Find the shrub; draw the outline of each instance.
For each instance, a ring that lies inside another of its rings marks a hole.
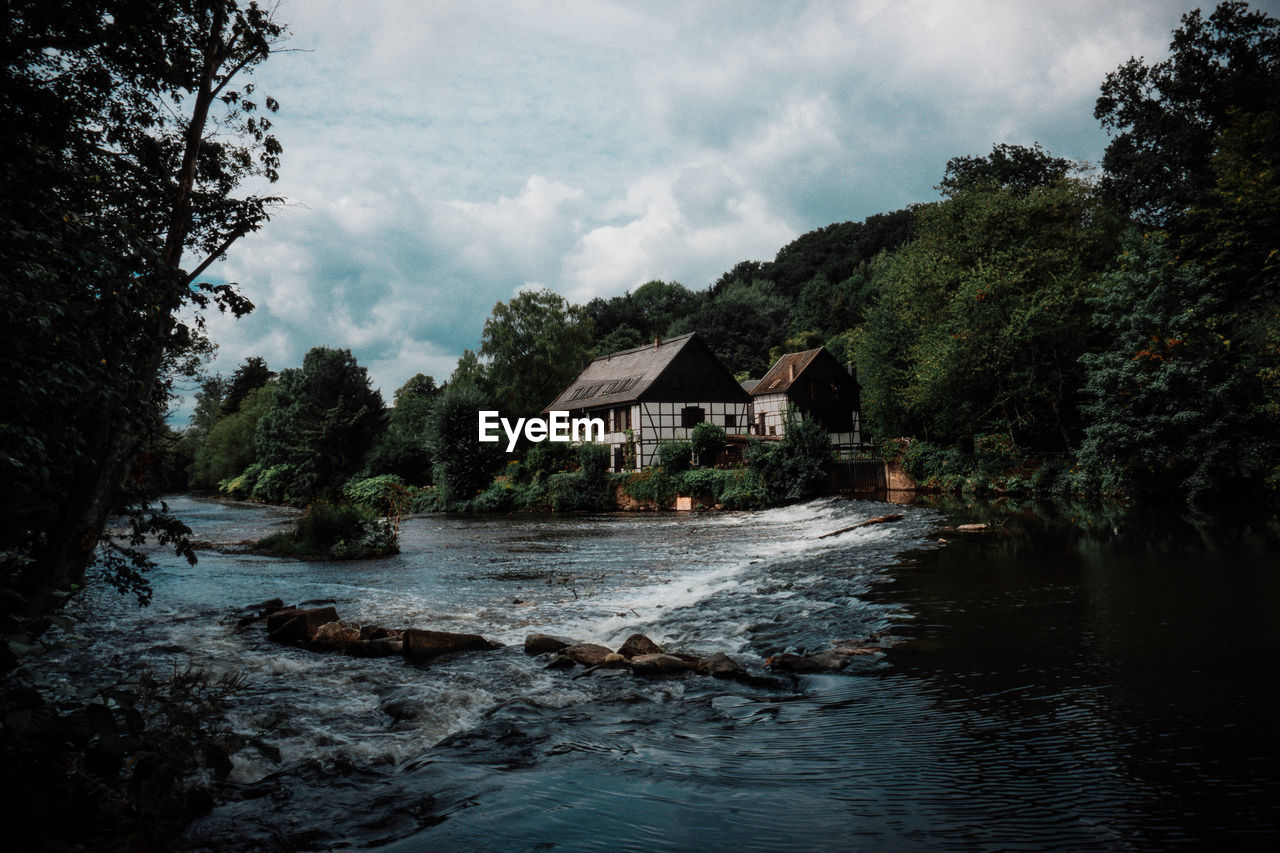
[[[369,508],[385,516],[399,516],[407,511],[410,501],[410,493],[403,480],[396,475],[386,474],[362,479],[353,478],[342,488],[343,497],[352,503]]]
[[[252,494],[253,499],[274,504],[283,504],[288,502],[287,494],[293,482],[295,471],[293,465],[282,463],[267,468],[260,473],[254,486]]]
[[[692,432],[690,440],[692,451],[697,457],[701,466],[709,467],[714,465],[719,454],[724,448],[726,441],[726,434],[724,428],[709,422],[703,422],[696,425]]]
[[[469,511],[480,513],[491,513],[508,512],[515,508],[516,492],[507,481],[493,483],[485,490],[476,496],[469,504]]]
[[[356,559],[388,555],[398,552],[396,528],[368,508],[348,503],[331,503],[327,501],[314,501],[298,521],[294,530],[274,534],[257,542],[254,549],[270,556],[283,556],[316,559]]]
[[[646,470],[627,475],[620,485],[620,489],[633,499],[642,503],[651,503],[660,509],[670,508],[673,504],[677,493],[674,478],[666,471],[660,468]]]
[[[686,440],[671,440],[658,443],[658,455],[659,465],[669,474],[676,474],[689,470],[691,465],[692,443]]]
[[[544,479],[554,474],[569,470],[577,460],[575,448],[564,442],[543,441],[535,443],[528,450],[522,468],[523,479],[527,481]]]

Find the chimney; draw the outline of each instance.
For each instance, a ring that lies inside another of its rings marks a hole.
[[[789,363],[789,380],[794,381],[796,377],[796,366],[794,361]]]
[[[655,349],[659,348],[662,344],[662,339],[661,335],[656,335],[654,342],[654,347]]]

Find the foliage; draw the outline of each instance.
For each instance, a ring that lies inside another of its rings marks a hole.
[[[724,428],[707,420],[695,426],[690,435],[691,452],[697,456],[700,465],[709,467],[715,464],[718,456],[725,446],[726,442],[726,433]]]
[[[1202,205],[1215,186],[1212,161],[1220,133],[1231,123],[1233,114],[1274,114],[1280,106],[1280,21],[1261,12],[1250,10],[1246,2],[1221,2],[1206,20],[1198,8],[1182,16],[1180,28],[1173,33],[1169,58],[1149,66],[1135,57],[1105,77],[1094,115],[1113,136],[1103,157],[1103,193],[1144,225],[1181,230],[1180,221],[1187,211]]]
[[[976,433],[1005,432],[1025,446],[1062,449],[1072,446],[1080,429],[1077,392],[1084,378],[1075,358],[1089,340],[1089,314],[1085,299],[1113,254],[1112,226],[1083,183],[1070,179],[1028,190],[984,185],[959,190],[954,197],[917,212],[917,238],[888,257],[878,273],[878,299],[855,343],[865,416],[878,433],[922,436],[939,443],[969,442]]]
[[[430,484],[432,475],[433,460],[427,446],[427,426],[432,406],[440,391],[432,377],[419,373],[407,381],[396,391],[386,430],[376,439],[365,460],[365,471],[371,475],[389,474],[403,478],[406,482],[418,485]]]
[[[669,474],[677,474],[687,470],[691,467],[692,443],[687,440],[667,440],[659,443],[657,449],[658,464]]]
[[[267,385],[277,374],[270,370],[264,358],[253,356],[247,358],[234,372],[227,385],[227,389],[221,405],[221,414],[226,415],[240,411],[243,402],[251,392]]]
[[[373,477],[349,480],[343,488],[342,495],[349,502],[375,511],[384,516],[398,517],[406,513],[412,502],[411,494],[402,479],[394,475],[379,475]]]
[[[763,375],[770,365],[769,348],[779,331],[787,328],[791,306],[771,281],[757,279],[749,282],[733,281],[724,287],[711,299],[704,303],[699,313],[688,321],[692,328],[685,331],[696,331],[731,373],[746,370],[757,376]]]
[[[62,687],[62,695],[44,696],[30,683],[9,684],[0,705],[0,793],[12,812],[22,816],[7,827],[7,843],[17,849],[169,849],[189,821],[208,811],[214,803],[207,783],[226,779],[231,769],[231,754],[251,744],[267,755],[277,754],[270,744],[233,734],[225,716],[228,700],[242,689],[242,680],[235,674],[215,675],[190,667],[162,677],[149,668],[98,689]]]
[[[765,506],[806,499],[822,492],[829,476],[832,450],[829,438],[824,428],[814,420],[804,420],[793,407],[788,411],[784,437],[781,442],[764,442],[754,439],[748,451],[748,464],[759,480]]]
[[[642,345],[658,337],[671,336],[673,327],[679,321],[696,313],[705,297],[690,290],[680,283],[653,280],[624,295],[608,299],[594,298],[584,308],[586,316],[591,320],[596,340],[594,351],[597,357]]]
[[[659,509],[668,509],[673,506],[677,492],[676,482],[670,473],[662,468],[649,468],[642,471],[620,475],[619,490],[641,504],[650,504]]]
[[[1134,237],[1121,267],[1094,301],[1095,320],[1110,346],[1081,358],[1088,370],[1086,411],[1092,418],[1079,454],[1082,465],[1100,477],[1111,476],[1131,493],[1152,494],[1177,489],[1199,500],[1231,483],[1240,488],[1252,481],[1254,487],[1273,470],[1277,459],[1276,421],[1257,405],[1262,393],[1255,376],[1240,368],[1239,344],[1231,338],[1235,326],[1226,295],[1199,268],[1173,263],[1165,241],[1156,235]]]
[[[302,367],[285,369],[279,375],[271,408],[257,422],[254,444],[258,460],[268,466],[291,465],[292,480],[283,489],[292,500],[305,500],[335,491],[361,468],[365,454],[385,423],[382,396],[372,388],[365,368],[359,366],[349,350],[315,347],[306,354]]]
[[[567,471],[578,463],[578,455],[569,443],[545,441],[532,444],[527,451],[521,472],[522,480],[542,480],[553,474]]]
[[[426,436],[434,460],[434,479],[441,502],[450,509],[462,507],[489,484],[494,470],[499,467],[502,453],[498,443],[482,443],[477,440],[478,412],[492,407],[474,385],[450,383],[438,397],[427,421]]]
[[[1071,161],[1052,156],[1037,144],[1031,148],[1015,145],[995,144],[990,155],[984,157],[972,156],[954,157],[947,162],[944,177],[937,188],[946,196],[953,197],[967,190],[997,189],[1002,188],[1025,194],[1038,187],[1053,186],[1075,170]]]
[[[268,56],[284,30],[259,6],[223,0],[199,4],[181,2],[125,3],[12,1],[5,11],[6,70],[0,100],[7,127],[0,141],[0,252],[0,291],[0,396],[8,402],[0,436],[0,466],[6,486],[0,501],[0,553],[13,555],[3,561],[4,610],[33,621],[58,603],[54,593],[80,585],[112,509],[131,507],[141,513],[146,494],[124,494],[140,450],[156,443],[173,375],[192,376],[212,347],[203,336],[203,310],[215,305],[239,316],[253,307],[230,285],[199,282],[206,267],[266,220],[272,198],[235,193],[246,181],[275,180],[281,150],[270,129],[276,101],[257,92],[244,76]]]
[[[522,292],[506,303],[497,302],[484,326],[480,354],[489,359],[488,378],[499,409],[508,417],[522,417],[538,413],[580,372],[582,359],[591,349],[592,335],[591,322],[580,307],[570,305],[564,298],[548,289]]]
[[[293,530],[274,534],[256,542],[253,550],[268,556],[339,560],[362,559],[398,554],[397,531],[394,525],[369,508],[348,503],[335,503],[322,500],[311,503]]]
[[[236,410],[216,422],[196,449],[189,481],[191,486],[208,488],[233,477],[255,463],[254,440],[258,423],[273,404],[274,388],[269,385],[250,390]]]

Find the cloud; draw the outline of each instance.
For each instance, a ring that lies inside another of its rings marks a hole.
[[[783,244],[811,229],[931,199],[948,157],[988,152],[995,142],[1041,143],[1054,154],[1097,161],[1107,140],[1091,113],[1103,76],[1133,55],[1162,56],[1184,0],[1137,4],[1021,2],[728,2],[449,2],[286,0],[279,14],[293,30],[295,52],[273,57],[259,72],[259,86],[283,104],[275,125],[285,149],[281,181],[273,189],[291,204],[211,272],[240,282],[259,310],[237,324],[216,316],[209,326],[222,348],[214,368],[227,373],[247,355],[264,355],[275,368],[297,364],[312,345],[350,347],[387,395],[416,371],[446,377],[462,348],[475,346],[493,302],[542,284],[577,302],[621,293],[655,277],[704,288],[741,259],[769,260]]]

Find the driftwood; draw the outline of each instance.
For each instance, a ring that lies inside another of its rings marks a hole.
[[[901,514],[892,514],[888,515],[874,517],[856,524],[828,533],[818,536],[817,539],[823,539],[831,537],[860,528],[876,524],[894,522],[901,520],[904,516]]]

